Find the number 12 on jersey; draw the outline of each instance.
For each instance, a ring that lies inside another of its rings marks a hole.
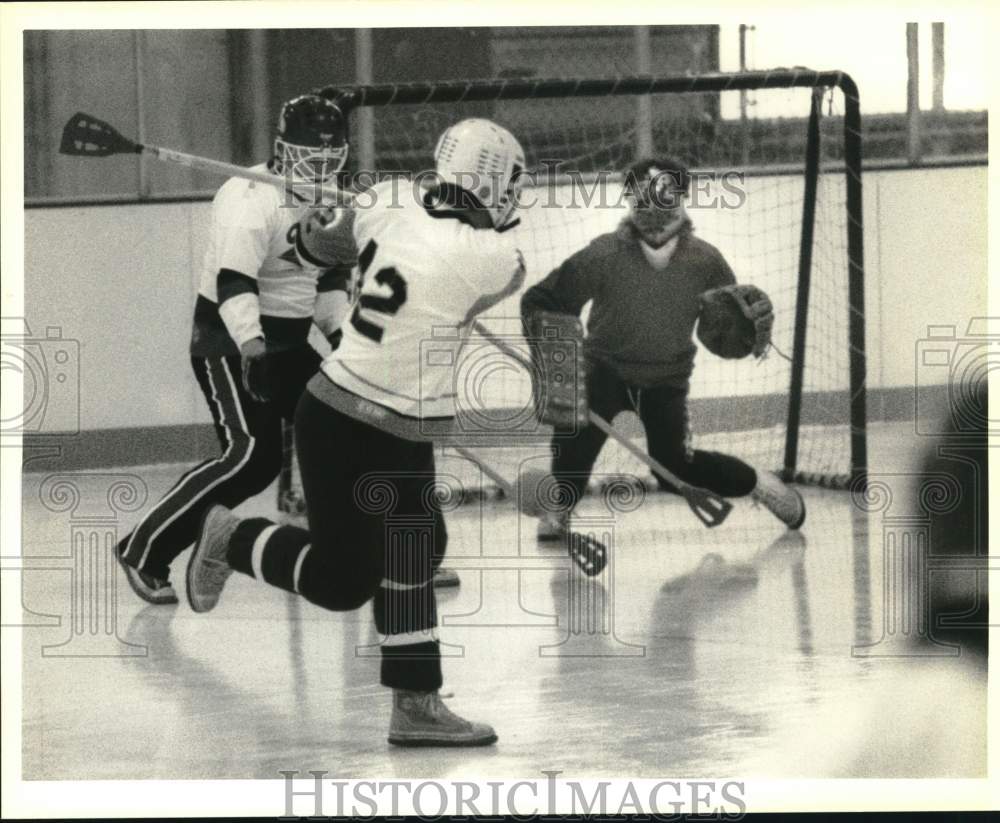
[[[391,294],[387,296],[362,294],[351,316],[351,324],[361,334],[377,343],[381,342],[384,331],[383,327],[361,316],[360,311],[364,309],[389,316],[395,315],[407,299],[407,283],[394,266],[388,266],[377,270],[373,278],[376,284],[388,287]],[[377,242],[370,239],[358,259],[362,283],[377,251]]]

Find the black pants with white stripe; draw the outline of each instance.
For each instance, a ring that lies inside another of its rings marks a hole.
[[[757,483],[756,471],[739,458],[723,453],[692,448],[687,402],[688,390],[667,386],[641,388],[630,386],[608,367],[592,361],[588,366],[587,388],[589,408],[610,423],[621,411],[635,411],[640,418],[646,433],[649,454],[684,481],[726,497],[741,497],[749,494]],[[607,436],[597,426],[587,425],[571,436],[566,432],[555,432],[552,442],[554,476],[572,488],[573,501],[578,500],[585,490],[595,463]],[[657,481],[663,491],[675,491],[671,485],[657,476]]]
[[[337,411],[305,391],[296,414],[295,434],[308,513],[308,530],[259,518],[243,520],[230,540],[228,562],[236,570],[284,590],[298,594],[322,608],[337,611],[355,610],[373,598],[375,625],[381,636],[381,683],[388,687],[430,692],[440,687],[442,681],[433,574],[443,559],[448,536],[437,498],[433,444],[402,439]]]
[[[295,408],[308,380],[317,372],[321,358],[311,346],[306,344],[286,351],[269,353],[268,376],[269,402],[261,403],[252,399],[242,385],[239,356],[213,358],[191,357],[192,369],[209,406],[222,451],[220,455],[189,470],[143,518],[131,533],[117,547],[127,563],[159,579],[167,579],[172,560],[194,542],[201,515],[211,505],[218,504],[233,507],[266,489],[278,476],[282,463],[282,419],[292,420]]]

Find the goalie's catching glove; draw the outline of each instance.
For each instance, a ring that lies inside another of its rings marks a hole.
[[[533,314],[525,320],[525,330],[532,358],[532,387],[538,421],[560,428],[585,426],[588,419],[588,407],[585,383],[585,362],[583,356],[583,329],[578,317],[566,314],[541,311]]]
[[[697,330],[698,340],[713,354],[726,359],[737,359],[752,354],[756,357],[762,357],[770,345],[774,316],[771,301],[763,290],[750,284],[733,284],[704,292],[700,297],[700,309]]]

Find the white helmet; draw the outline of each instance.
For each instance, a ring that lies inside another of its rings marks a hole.
[[[438,141],[434,153],[437,172],[444,182],[451,183],[474,194],[490,214],[494,227],[499,230],[510,226],[517,203],[517,194],[520,188],[518,179],[525,168],[525,156],[520,143],[508,130],[489,120],[478,118],[470,118],[459,122],[444,131]]]

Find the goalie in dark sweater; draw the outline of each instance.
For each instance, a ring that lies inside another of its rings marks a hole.
[[[763,354],[769,343],[773,316],[768,298],[758,288],[737,285],[732,269],[714,246],[694,236],[684,205],[690,186],[690,174],[680,162],[665,158],[641,160],[625,173],[629,213],[616,230],[599,236],[522,295],[521,312],[526,328],[532,329],[537,312],[555,312],[578,316],[587,302],[593,301],[584,345],[587,367],[586,387],[590,409],[610,422],[622,410],[636,411],[646,430],[649,454],[686,482],[728,497],[753,496],[792,529],[803,523],[806,509],[800,495],[769,472],[760,472],[734,456],[692,448],[687,402],[696,349],[692,338],[700,313],[712,309],[711,322],[703,315],[698,336],[709,349],[723,357]],[[541,521],[539,539],[559,539],[566,530],[571,509],[583,492],[607,435],[590,424],[573,434],[557,430],[552,438],[553,476],[571,491],[564,513]],[[732,308],[731,323],[726,322],[725,306]],[[663,489],[672,488],[661,478],[657,478]]]

